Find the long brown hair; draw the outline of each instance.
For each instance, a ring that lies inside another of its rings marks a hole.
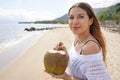
[[[80,2],[82,3],[77,3],[72,6],[69,10],[68,14],[68,16],[72,8],[77,7],[84,9],[86,11],[89,18],[89,19],[92,18],[93,18],[93,22],[91,26],[90,27],[90,32],[98,42],[102,48],[103,55],[103,59],[105,63],[106,55],[106,47],[104,35],[102,34],[99,22],[96,16],[95,15],[95,14],[91,6],[88,4],[84,2]]]

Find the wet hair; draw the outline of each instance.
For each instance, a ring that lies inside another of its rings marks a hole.
[[[90,27],[90,32],[98,42],[102,48],[103,56],[103,58],[104,62],[106,58],[106,48],[105,39],[103,33],[102,34],[100,26],[99,21],[96,16],[94,12],[92,7],[87,3],[83,2],[78,3],[75,4],[69,9],[68,14],[69,16],[71,9],[72,9],[76,7],[81,8],[86,11],[89,18],[89,19],[93,18],[93,22],[91,26]]]

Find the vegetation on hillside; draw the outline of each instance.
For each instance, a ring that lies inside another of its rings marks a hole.
[[[103,9],[101,12],[97,13],[97,15],[100,21],[103,22],[107,20],[114,20],[118,22],[120,21],[120,3],[116,4],[116,5]]]
[[[33,23],[37,24],[41,23],[52,24],[50,23],[55,24],[59,23],[62,24],[66,24],[67,22],[67,20],[52,20],[50,21],[36,21]]]
[[[102,8],[94,9],[95,12],[97,16],[101,22],[105,22],[107,20],[112,20],[116,21],[117,25],[118,24],[120,23],[120,3],[116,3],[118,4],[111,6],[107,8]],[[56,23],[64,24],[68,23],[68,15],[66,14],[62,16],[53,20],[40,21],[28,22],[18,22],[21,23],[33,23],[37,24],[42,23],[49,24],[53,23],[51,24],[58,24]]]

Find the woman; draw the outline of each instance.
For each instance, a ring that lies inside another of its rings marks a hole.
[[[68,22],[71,30],[74,34],[75,35],[75,39],[72,45],[72,47],[69,53],[67,51],[63,43],[61,42],[59,42],[57,46],[53,49],[58,50],[62,50],[66,52],[66,56],[67,54],[69,57],[69,62],[68,66],[69,74],[65,73],[62,75],[55,75],[50,73],[50,75],[51,75],[56,78],[60,78],[64,80],[111,80],[109,75],[106,70],[105,64],[106,52],[105,41],[102,33],[100,27],[99,23],[93,11],[93,10],[89,4],[85,3],[76,3],[76,4],[72,6],[69,10],[68,14],[69,18],[69,20]]]

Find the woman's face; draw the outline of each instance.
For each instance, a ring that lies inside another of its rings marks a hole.
[[[90,20],[89,18],[86,11],[84,9],[77,7],[75,7],[71,9],[69,13],[69,21],[68,21],[71,31],[75,34],[83,34],[87,32],[89,32],[90,25],[91,25],[93,21],[92,17]]]

